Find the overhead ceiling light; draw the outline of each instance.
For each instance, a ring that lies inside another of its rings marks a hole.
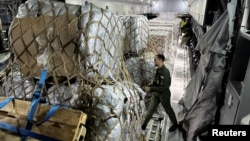
[[[139,0],[142,2],[144,0]]]
[[[150,3],[150,0],[148,0],[148,3]]]

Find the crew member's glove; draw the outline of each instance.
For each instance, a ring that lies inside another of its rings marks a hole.
[[[150,92],[151,88],[146,86],[145,88],[144,88],[146,92]]]
[[[147,86],[152,86],[153,85],[152,81],[151,83],[148,83]]]

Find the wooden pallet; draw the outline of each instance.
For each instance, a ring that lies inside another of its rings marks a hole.
[[[75,141],[84,140],[86,133],[86,129],[84,126],[86,122],[87,116],[87,115],[80,111],[71,109],[64,108],[60,108],[48,121],[38,126],[33,126],[31,131],[39,134],[55,138],[56,139],[64,141]],[[0,122],[8,123],[12,125],[17,126],[21,128],[25,128],[27,121],[27,114],[30,108],[30,106],[31,102],[20,100],[15,99],[14,102],[10,102],[8,105],[1,109],[0,110]],[[20,141],[20,136],[6,131],[0,130],[0,141]],[[50,108],[52,106],[44,105],[40,105],[36,113],[36,115],[35,119],[39,120],[43,118],[46,114]],[[0,97],[0,101],[4,101],[5,97]],[[34,141],[37,139],[28,138],[27,140]]]

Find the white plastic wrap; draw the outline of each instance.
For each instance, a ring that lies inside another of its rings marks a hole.
[[[140,71],[141,67],[140,65],[143,64],[139,62],[141,62],[141,58],[137,57],[135,58],[131,58],[127,60],[126,61],[126,66],[132,78],[135,83],[141,86],[142,82],[142,78],[141,69]]]
[[[120,76],[121,61],[123,58],[123,40],[125,36],[125,30],[123,24],[116,15],[107,10],[105,10],[96,6],[91,3],[81,6],[83,7],[48,0],[40,1],[36,0],[34,1],[30,0],[23,4],[19,7],[19,11],[10,28],[10,43],[21,69],[22,73],[27,76],[34,76],[38,77],[43,67],[47,67],[49,71],[49,76],[53,75],[60,76],[69,76],[76,75],[77,71],[91,78],[102,78],[104,79],[108,78],[115,79]],[[81,63],[80,67],[78,63]]]
[[[57,16],[62,15],[66,13],[74,15],[78,15],[80,14],[79,7],[81,6],[67,4],[59,2],[54,2],[56,1],[51,2],[50,0],[42,0],[44,1],[36,0],[27,0],[25,4],[21,4],[18,9],[18,12],[16,16],[18,18],[37,17],[38,15]],[[68,8],[65,8],[66,7]]]
[[[70,108],[71,108],[75,107],[76,101],[79,98],[80,92],[79,84],[75,83],[77,84],[72,84],[69,86],[64,85],[57,87],[59,86],[55,85],[49,88],[48,91],[48,96],[47,101],[51,104],[62,104]]]
[[[10,27],[9,33],[10,43],[10,47],[14,54],[17,62],[19,64],[22,74],[26,76],[39,77],[41,71],[44,67],[48,68],[48,75],[51,76],[53,75],[58,76],[68,76],[70,77],[76,73],[79,66],[76,62],[77,62],[77,54],[78,47],[77,43],[80,37],[78,25],[78,18],[80,15],[80,6],[66,4],[64,3],[47,0],[42,1],[34,0],[29,0],[24,4],[20,5],[16,18],[13,21]]]
[[[92,78],[95,77],[110,78],[115,79],[119,74],[120,62],[122,58],[122,50],[124,34],[124,28],[121,22],[116,15],[107,10],[102,9],[90,3],[82,7],[81,12],[82,12],[81,21],[82,32],[80,40],[81,44],[80,51],[83,56],[86,56],[84,64],[82,64],[83,69],[86,64],[87,70],[87,75]]]
[[[131,58],[127,60],[126,61],[126,66],[131,76],[135,83],[141,86],[145,85],[144,86],[149,83],[152,82],[156,70],[155,65],[153,61],[149,59],[143,59],[139,57],[134,57],[136,58]]]
[[[129,16],[124,15],[122,16],[118,16],[120,17],[118,18],[122,20],[126,30],[126,34],[124,44],[124,53],[129,53],[142,54],[145,49],[147,48],[148,44],[148,35],[149,29],[148,24],[148,20],[145,16],[139,15],[127,15]]]
[[[34,84],[30,79],[26,79],[22,78],[21,74],[18,72],[8,76],[7,80],[4,85],[4,92],[3,96],[7,96],[7,97],[11,96],[15,96],[15,98],[28,100],[32,100],[31,99],[33,95],[34,88]]]
[[[0,75],[1,77],[1,72],[4,71],[4,70],[8,65],[10,57],[10,53],[2,53],[4,54],[0,54]]]
[[[125,134],[130,141],[134,135],[132,134],[136,134],[136,140],[139,140],[140,136],[139,137],[140,132],[139,132],[138,128],[140,128],[140,120],[142,117],[142,113],[145,109],[143,102],[139,100],[144,98],[146,94],[140,89],[138,85],[132,83],[124,82],[120,83],[120,82],[114,85],[102,85],[94,90],[93,95],[94,100],[93,101],[93,106],[94,108],[91,115],[94,117],[93,124],[91,127],[90,140],[95,141],[103,141],[107,140],[118,141],[124,140],[124,136]],[[134,90],[128,88],[130,87],[134,87]],[[133,130],[133,132],[130,131]]]
[[[128,140],[138,140],[140,137],[140,121],[142,113],[145,109],[142,99],[147,95],[141,90],[139,86],[130,82],[123,82],[131,80],[125,65],[123,55],[123,42],[125,35],[125,30],[123,24],[116,15],[107,10],[102,9],[90,3],[79,7],[46,0],[42,1],[36,1],[28,0],[25,5],[20,6],[18,15],[15,22],[12,23],[11,32],[11,45],[13,45],[13,52],[18,65],[22,74],[23,75],[32,79],[40,76],[41,69],[44,67],[48,68],[49,73],[46,83],[46,87],[47,101],[51,104],[63,104],[71,108],[79,109],[86,113],[90,119],[95,118],[87,122],[94,124],[87,124],[87,129],[90,130],[89,135],[92,141],[110,140],[115,141],[120,141],[125,133]],[[69,44],[63,42],[70,39]],[[25,85],[25,81],[21,80],[22,85]],[[22,24],[23,19],[27,24]],[[37,22],[44,26],[38,26]],[[60,25],[66,25],[61,27]]]

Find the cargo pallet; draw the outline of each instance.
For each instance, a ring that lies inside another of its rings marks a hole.
[[[47,69],[45,68],[41,73],[40,80],[38,81],[34,91],[32,101],[25,101],[16,99],[13,97],[0,97],[0,141],[15,141],[19,140],[24,141],[28,140],[31,141],[35,140],[54,141],[83,141],[85,137],[86,133],[85,122],[86,124],[87,115],[80,111],[67,108],[62,105],[50,105],[46,104],[45,98],[43,95],[43,91],[45,83],[47,76]]]
[[[49,120],[40,125],[34,125],[30,131],[41,135],[51,137],[56,140],[69,141],[77,141],[84,140],[86,134],[86,130],[85,126],[87,115],[80,111],[66,108],[59,108],[56,112]],[[30,108],[31,102],[20,100],[15,99],[14,101],[10,103],[0,110],[0,124],[5,123],[24,129],[28,120],[27,119],[27,113]],[[20,141],[21,137],[19,134],[14,134],[8,131],[0,130],[0,141]],[[36,115],[34,119],[38,120],[44,117],[51,107],[50,105],[40,104],[37,110]],[[29,137],[26,140],[33,141],[38,140]],[[4,101],[5,97],[0,97],[0,101]],[[37,139],[42,140],[44,139]]]

